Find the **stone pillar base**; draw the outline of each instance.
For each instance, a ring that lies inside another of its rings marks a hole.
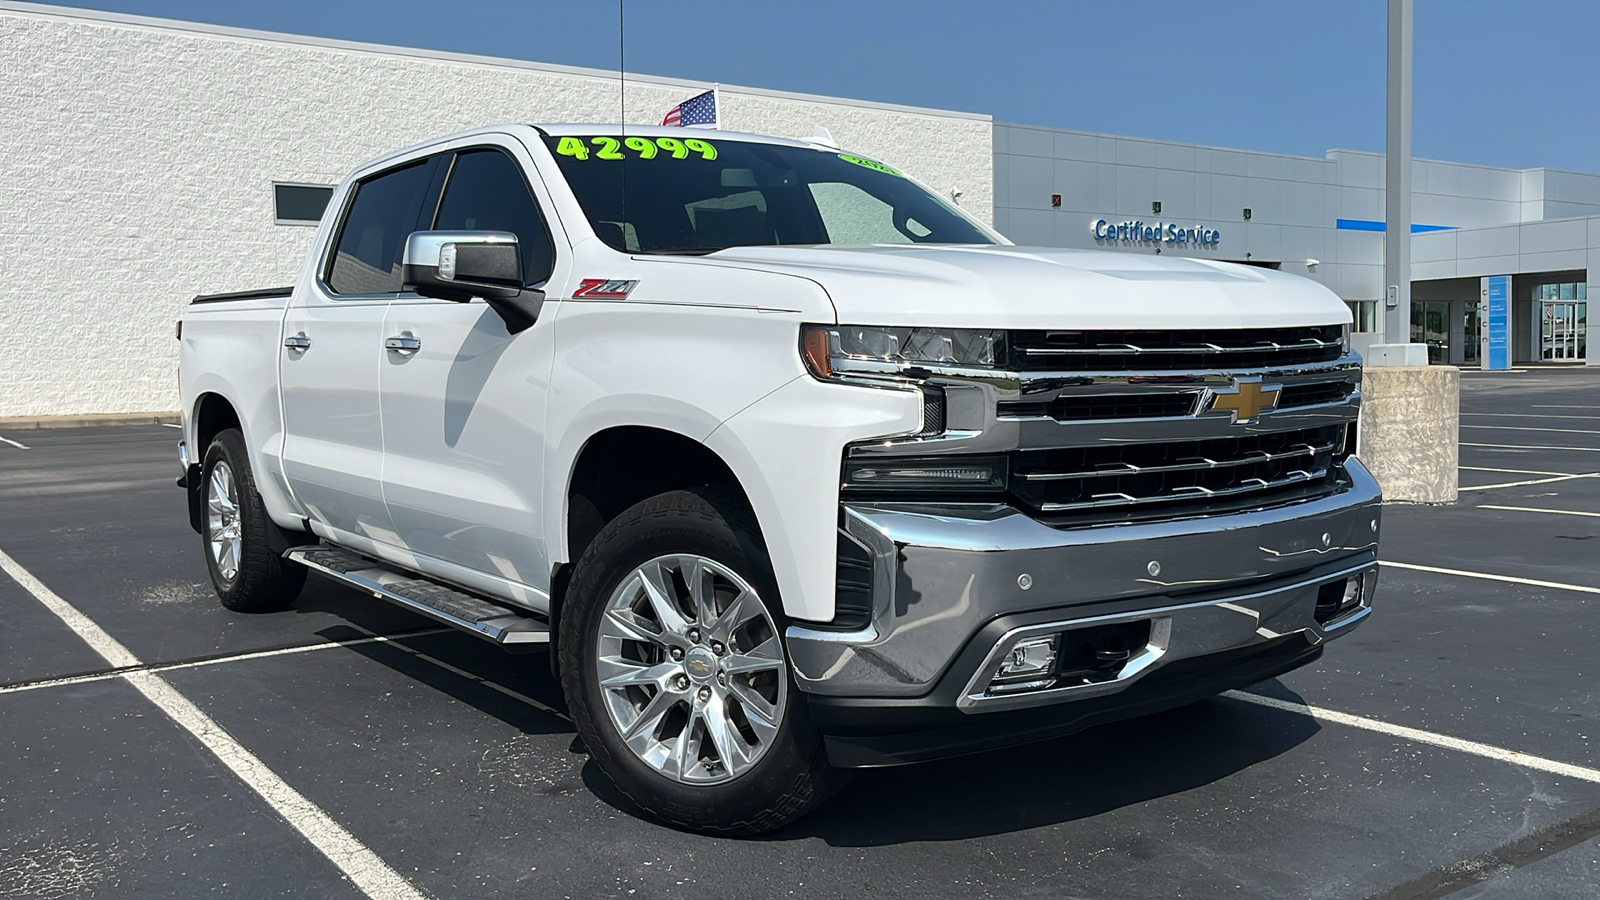
[[[1386,500],[1438,504],[1455,502],[1459,493],[1459,370],[1454,366],[1378,366],[1363,369],[1363,403],[1360,417],[1358,455],[1379,482]]]

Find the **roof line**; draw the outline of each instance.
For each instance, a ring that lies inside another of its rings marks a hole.
[[[1134,141],[1168,146],[1245,154],[1323,163],[1336,163],[1330,156],[1337,153],[1382,158],[1386,155],[1381,152],[1340,147],[1330,148],[1320,157],[1289,153],[1193,143],[1167,139],[1108,133],[1021,123],[995,122],[996,127],[1020,128],[1051,133],[1061,133],[1092,137]],[[1600,174],[1545,166],[1520,169],[1486,164],[1413,156],[1413,162],[1458,166],[1510,173],[1524,173],[1540,171],[1552,171],[1587,177],[1600,177]]]
[[[139,30],[174,32],[237,40],[294,45],[316,49],[512,69],[589,78],[612,82],[618,81],[618,71],[463,53],[327,38],[45,4],[0,0],[0,12],[35,18],[76,20]],[[935,117],[991,122],[992,115],[744,86],[720,84],[722,92],[758,97],[816,102]],[[633,83],[698,90],[710,89],[713,83],[628,72],[627,81]]]
[[[1166,139],[1144,137],[1019,123],[1006,123],[996,122],[996,127],[1020,128],[1055,133],[1064,133],[1090,137],[1126,140],[1185,148],[1240,153],[1262,156],[1268,156],[1320,163],[1332,162],[1326,158],[1268,151],[1262,151],[1233,147],[1199,144]]]

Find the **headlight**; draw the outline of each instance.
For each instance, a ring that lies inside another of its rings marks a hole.
[[[818,378],[833,379],[838,373],[863,373],[892,374],[907,367],[926,366],[973,368],[993,368],[1002,349],[1004,332],[999,330],[858,326],[808,326],[801,330],[801,353],[808,369]]]

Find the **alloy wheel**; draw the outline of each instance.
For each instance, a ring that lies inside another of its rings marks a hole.
[[[622,740],[640,760],[665,777],[687,784],[715,784],[735,779],[756,764],[773,743],[786,710],[787,686],[784,654],[776,626],[756,591],[734,571],[710,559],[693,554],[655,557],[625,575],[603,609],[596,640],[596,673],[607,711]]]
[[[241,560],[242,526],[232,470],[225,461],[218,460],[213,466],[207,488],[207,540],[212,559],[224,581],[231,581],[237,576]]]

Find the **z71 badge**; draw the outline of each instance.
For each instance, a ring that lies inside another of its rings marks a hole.
[[[610,299],[625,299],[638,284],[636,280],[581,279],[578,287],[573,294],[573,298]]]

